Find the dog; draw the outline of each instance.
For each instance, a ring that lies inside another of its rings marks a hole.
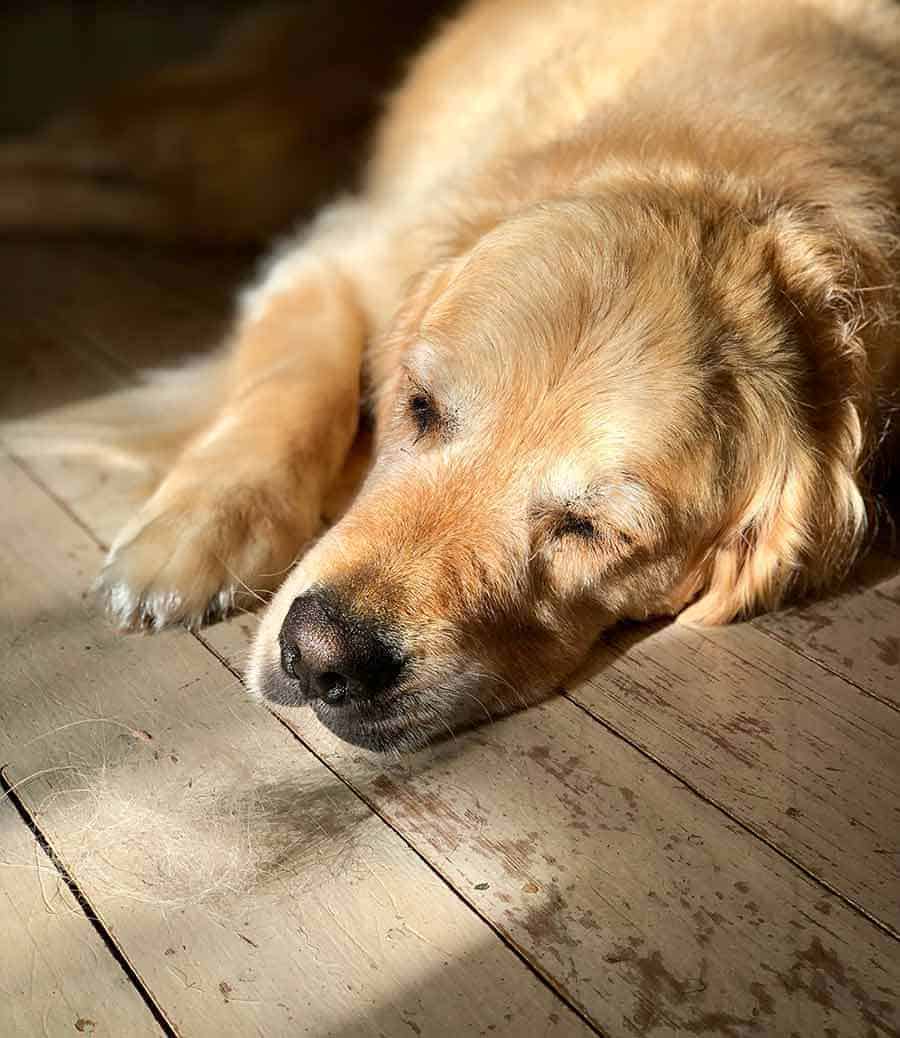
[[[159,416],[173,409],[191,431],[170,471],[113,544],[99,582],[108,612],[124,628],[198,624],[273,590],[253,646],[248,683],[258,696],[282,706],[307,705],[340,738],[375,751],[408,751],[462,724],[546,697],[573,672],[603,632],[619,621],[671,616],[688,623],[721,624],[838,583],[867,541],[878,460],[897,451],[889,423],[900,385],[900,7],[887,0],[473,0],[443,26],[413,61],[379,125],[362,188],[330,205],[272,257],[262,278],[244,292],[228,350],[149,389]],[[319,515],[357,436],[361,412],[373,423],[373,461],[356,496],[337,523],[320,537]]]

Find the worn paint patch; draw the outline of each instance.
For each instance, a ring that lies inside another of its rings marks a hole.
[[[896,666],[900,665],[900,637],[894,636],[887,636],[882,639],[873,638],[873,644],[877,647],[879,659],[888,666]]]

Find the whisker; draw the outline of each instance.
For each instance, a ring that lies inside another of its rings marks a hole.
[[[481,668],[471,668],[470,672],[473,676],[485,679],[489,681],[493,681],[509,690],[515,698],[523,707],[528,706],[528,701],[518,687],[498,673],[494,671]]]
[[[459,696],[463,696],[474,701],[484,712],[488,722],[492,723],[495,718],[485,703],[476,695],[463,689],[454,688],[449,691],[454,695]]]
[[[263,598],[261,594],[249,587],[228,565],[223,559],[219,560],[231,577],[249,594],[258,601],[263,604],[267,604],[267,600]]]

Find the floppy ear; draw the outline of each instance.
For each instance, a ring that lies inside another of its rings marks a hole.
[[[868,512],[864,476],[873,437],[874,383],[867,351],[878,334],[877,291],[859,289],[888,283],[876,243],[851,250],[836,232],[827,233],[792,212],[775,214],[753,230],[745,255],[756,255],[762,266],[755,273],[760,289],[753,306],[762,308],[755,327],[765,347],[738,377],[738,407],[744,421],[731,455],[736,465],[731,508],[705,552],[675,596],[683,601],[699,596],[678,618],[685,622],[716,624],[778,606],[788,593],[825,587],[843,577],[865,538]]]
[[[814,450],[803,445],[780,471],[758,472],[757,494],[739,517],[724,530],[694,572],[685,599],[699,592],[699,596],[679,617],[679,622],[717,624],[776,608],[790,593],[827,587],[842,577],[859,550],[867,527],[867,506],[855,474],[856,458],[817,459]]]

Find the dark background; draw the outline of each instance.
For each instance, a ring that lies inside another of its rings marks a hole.
[[[230,18],[242,11],[252,10],[255,5],[228,0],[207,3],[47,2],[30,3],[18,1],[4,4],[0,20],[0,132],[11,133],[31,130],[62,110],[87,104],[94,97],[169,62],[196,57],[208,48]]]
[[[0,233],[56,235],[93,234],[187,241],[265,241],[336,193],[353,187],[383,100],[438,19],[458,6],[458,0],[302,0],[292,3],[251,0],[192,0],[183,4],[111,0],[27,3],[15,0],[0,15]]]

